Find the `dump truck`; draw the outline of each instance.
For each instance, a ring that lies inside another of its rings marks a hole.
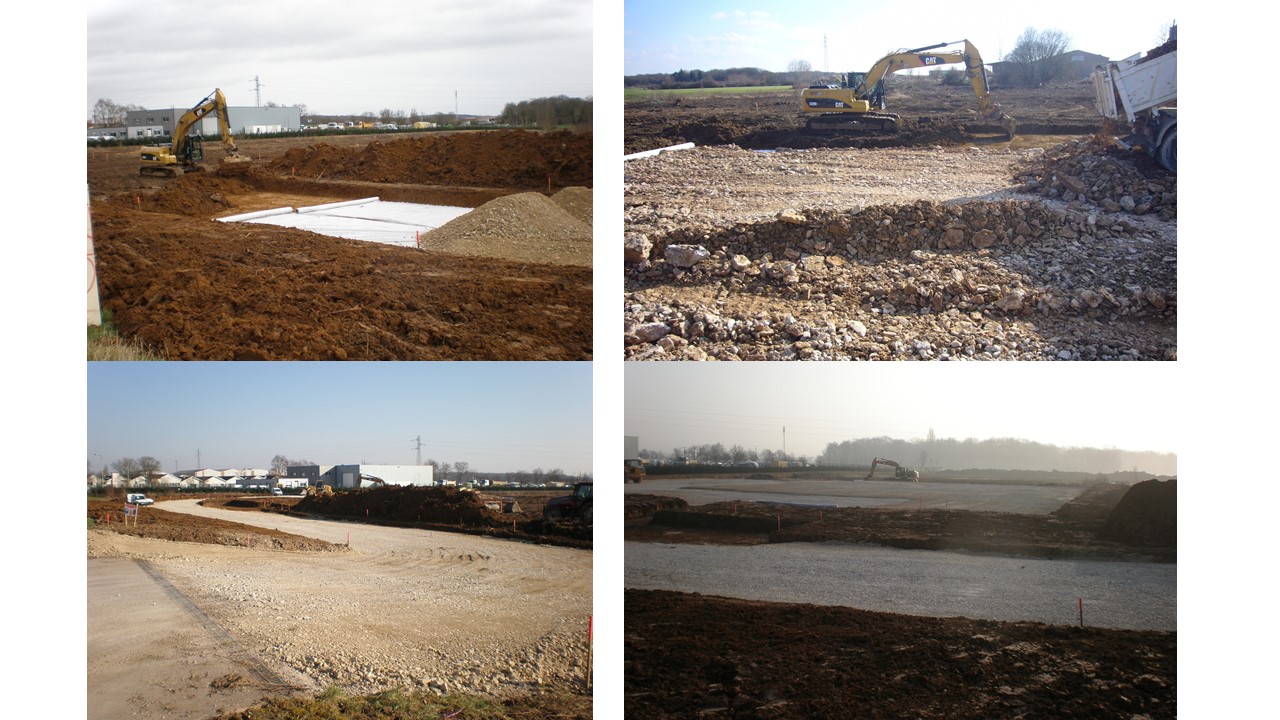
[[[1125,124],[1128,134],[1116,142],[1129,149],[1143,151],[1154,158],[1168,171],[1176,174],[1177,107],[1177,68],[1176,25],[1170,28],[1169,38],[1164,44],[1145,53],[1139,53],[1122,60],[1096,66],[1092,75],[1097,110],[1105,117]]]

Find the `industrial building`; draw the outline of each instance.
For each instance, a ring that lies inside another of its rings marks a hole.
[[[289,466],[286,471],[286,479],[306,480],[310,485],[328,485],[335,488],[350,488],[365,487],[378,484],[430,486],[435,485],[433,465],[394,465],[348,464],[346,465],[313,465]]]
[[[297,107],[260,107],[228,106],[228,117],[232,134],[238,137],[257,134],[284,132],[297,132],[301,130],[301,110]],[[189,109],[183,108],[128,111],[126,115],[126,137],[131,138],[162,137],[172,136],[178,120]],[[220,136],[216,115],[211,113],[199,121],[192,129],[192,133],[212,137]]]

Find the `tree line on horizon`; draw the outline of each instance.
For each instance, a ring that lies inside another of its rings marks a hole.
[[[922,471],[963,470],[1051,471],[1107,474],[1137,469],[1155,475],[1176,475],[1177,454],[1111,448],[1065,447],[1016,438],[968,439],[938,439],[931,433],[927,439],[904,440],[887,437],[853,439],[829,443],[819,455],[813,457],[771,449],[759,450],[736,444],[713,443],[676,447],[669,452],[640,450],[640,458],[657,463],[674,462],[689,464],[721,464],[740,465],[751,462],[769,465],[782,462],[846,468],[868,468],[874,458],[885,458]]]

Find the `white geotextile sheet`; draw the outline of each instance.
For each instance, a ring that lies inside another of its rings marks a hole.
[[[331,236],[366,241],[416,247],[419,236],[469,212],[471,208],[384,201],[371,198],[353,203],[338,203],[294,209],[286,207],[263,216],[257,213],[220,219],[221,221],[246,222],[296,228]]]

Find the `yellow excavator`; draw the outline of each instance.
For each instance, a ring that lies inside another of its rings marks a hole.
[[[211,113],[216,114],[223,147],[227,154],[220,162],[220,172],[241,174],[248,166],[252,158],[240,155],[232,134],[225,97],[220,89],[215,89],[212,93],[178,119],[169,145],[144,146],[141,151],[140,174],[164,177],[179,177],[185,172],[195,172],[203,169],[199,163],[203,158],[201,135],[190,133],[202,119]]]
[[[877,457],[873,459],[870,471],[864,480],[871,480],[875,472],[877,465],[886,465],[895,468],[894,479],[914,482],[918,482],[920,477],[919,472],[902,466],[898,463],[894,461]]]
[[[896,132],[900,116],[885,111],[884,84],[886,76],[900,70],[964,63],[966,74],[979,101],[979,116],[1001,125],[1012,140],[1016,131],[1016,121],[991,99],[984,65],[979,52],[967,39],[890,53],[876,62],[866,73],[851,72],[841,78],[840,84],[816,84],[802,91],[802,115],[808,117],[807,129],[817,132],[858,132],[869,131]],[[930,52],[963,42],[963,50]]]

